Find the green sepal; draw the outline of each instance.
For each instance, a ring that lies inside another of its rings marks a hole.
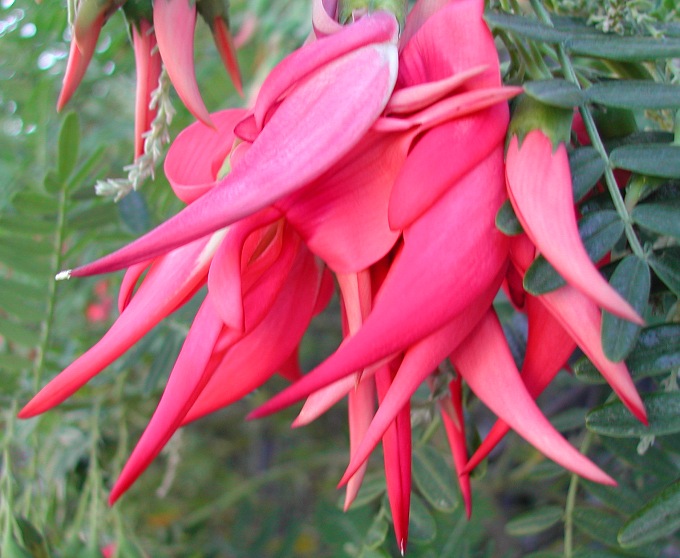
[[[527,134],[534,130],[540,130],[550,139],[554,150],[558,147],[560,143],[568,143],[570,138],[571,126],[573,115],[572,110],[549,105],[539,101],[527,95],[521,95],[516,101],[508,130],[508,139],[517,136],[521,144]]]

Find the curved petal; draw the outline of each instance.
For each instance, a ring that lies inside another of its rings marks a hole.
[[[216,17],[213,21],[211,28],[216,46],[225,67],[238,94],[243,96],[243,90],[240,70],[236,54],[236,50],[227,21],[222,17]]]
[[[505,198],[502,173],[502,145],[495,152],[458,182],[434,205],[404,233],[405,247],[393,264],[376,298],[373,309],[359,332],[345,341],[338,350],[313,371],[251,413],[250,418],[261,417],[282,408],[339,379],[404,349],[437,330],[469,308],[470,304],[490,290],[496,291],[500,286],[507,262],[508,240],[495,226],[495,215]]]
[[[564,366],[576,347],[575,343],[567,332],[545,307],[541,301],[535,297],[526,295],[526,306],[529,327],[526,351],[521,372],[521,379],[532,397],[536,399]],[[470,460],[468,468],[474,468],[490,453],[508,432],[510,428],[504,421],[499,419],[493,426]]]
[[[223,326],[222,322],[212,308],[210,297],[207,297],[201,306],[189,332],[168,380],[166,387],[156,410],[113,487],[108,501],[112,505],[142,473],[159,453],[179,427],[182,420],[206,385],[219,360],[219,356],[212,351]]]
[[[215,187],[175,216],[144,236],[116,252],[97,261],[72,271],[72,275],[81,276],[112,271],[152,257],[226,226],[265,207],[316,179],[347,153],[366,132],[382,111],[393,86],[396,67],[396,48],[391,43],[364,47],[327,65],[291,92],[285,99],[237,166]]]
[[[467,444],[463,414],[462,391],[462,383],[460,375],[449,384],[449,396],[438,401],[442,417],[458,478],[458,482],[468,519],[471,517],[472,507],[472,496],[469,473],[464,472],[468,463]]]
[[[223,233],[217,233],[211,237],[202,239],[171,252],[154,262],[137,292],[116,321],[100,341],[47,384],[19,413],[20,417],[27,418],[43,412],[60,403],[130,348],[159,322],[185,301],[188,295],[194,292],[205,280],[212,255]]]
[[[498,56],[493,37],[482,16],[484,5],[483,0],[458,0],[441,6],[441,2],[428,2],[416,11],[416,16],[410,17],[408,27],[424,15],[436,9],[436,15],[429,17],[409,39],[406,33],[401,42],[407,41],[401,53],[397,89],[409,86],[437,81],[482,65],[488,66],[487,70],[478,76],[469,80],[464,87],[467,90],[489,87],[499,87],[501,83]]]
[[[392,43],[396,40],[398,25],[395,17],[384,12],[379,12],[350,25],[342,28],[342,32],[335,33],[321,40],[310,43],[297,50],[282,60],[270,73],[260,89],[256,103],[253,110],[255,125],[258,130],[264,126],[265,118],[270,110],[281,97],[299,82],[331,62],[371,44]]]
[[[554,152],[550,139],[541,130],[532,130],[524,139],[520,148],[516,135],[512,139],[508,148],[506,172],[509,196],[518,218],[527,234],[542,254],[569,283],[595,301],[598,305],[619,316],[639,324],[644,323],[635,310],[606,281],[589,258],[580,238],[573,205],[572,184],[566,148],[561,143]]]
[[[410,134],[381,134],[369,131],[353,150],[321,177],[292,195],[283,199],[276,204],[296,228],[311,250],[323,259],[330,268],[337,273],[353,273],[367,268],[387,254],[401,234],[391,229],[387,219],[387,207],[393,183],[403,164],[411,141]]]
[[[78,44],[74,37],[71,41],[68,60],[66,69],[62,84],[62,88],[57,103],[57,111],[61,111],[68,102],[82,80],[94,53],[100,32],[104,22],[103,13],[94,23]]]
[[[476,329],[454,352],[450,357],[454,366],[475,394],[498,416],[511,426],[515,431],[548,457],[568,469],[592,481],[614,485],[615,481],[603,472],[586,457],[569,444],[552,426],[539,409],[524,385],[516,368],[499,322],[493,310],[489,310]]]
[[[284,285],[263,320],[228,350],[204,389],[183,419],[184,424],[237,401],[261,385],[283,365],[298,345],[313,315],[313,310],[319,293],[321,274],[313,257],[307,250],[302,250],[297,257]]]
[[[170,79],[180,98],[191,114],[207,126],[213,126],[209,113],[202,99],[196,82],[194,64],[194,36],[196,21],[196,4],[190,0],[154,0],[153,5],[153,18],[154,28],[161,57],[166,68]]]
[[[407,547],[410,509],[411,483],[411,432],[410,405],[406,404],[400,411],[385,433],[382,439],[383,446],[385,473],[388,495],[397,544],[403,556]],[[392,378],[392,373],[389,366],[383,366],[376,371],[375,378],[379,404],[390,386]]]
[[[485,297],[481,297],[464,312],[441,329],[415,344],[408,349],[388,390],[383,396],[381,403],[360,445],[354,453],[340,483],[344,484],[355,472],[360,464],[365,462],[387,429],[423,382],[436,370],[439,365],[465,338],[475,327],[492,303],[496,291],[489,290]]]
[[[156,46],[156,39],[149,21],[141,20],[139,26],[132,24],[132,34],[135,57],[136,77],[134,152],[135,158],[139,157],[144,154],[144,134],[151,129],[151,125],[158,110],[150,108],[151,94],[158,86],[162,68],[162,61]]]
[[[176,195],[187,204],[192,202],[217,185],[220,171],[231,151],[236,137],[233,130],[236,125],[248,112],[244,109],[227,109],[213,114],[214,129],[200,122],[196,122],[184,129],[175,139],[169,149],[164,164],[164,172]]]
[[[505,136],[507,124],[509,120],[509,111],[506,104],[497,104],[482,111],[438,126],[425,134],[411,151],[393,186],[389,204],[389,222],[394,229],[404,229],[450,189],[451,184],[470,171],[496,149]],[[450,156],[456,153],[464,153],[464,156]],[[438,164],[431,164],[434,159]]]

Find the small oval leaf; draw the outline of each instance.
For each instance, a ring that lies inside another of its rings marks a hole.
[[[437,531],[435,521],[423,502],[416,494],[412,494],[410,507],[409,540],[415,543],[428,543],[435,539]]]
[[[505,531],[512,536],[519,537],[533,535],[543,532],[559,522],[563,516],[563,512],[562,508],[555,506],[545,506],[540,509],[523,514],[514,518],[506,524]]]
[[[524,83],[523,86],[526,94],[535,99],[547,105],[564,108],[571,108],[583,104],[584,100],[583,92],[579,87],[572,83],[563,79],[549,79],[551,80],[533,81]]]
[[[413,453],[413,478],[421,494],[435,509],[447,513],[453,512],[457,506],[458,502],[454,488],[454,479],[451,469],[442,455],[430,446],[423,446]]]
[[[644,203],[636,206],[631,213],[633,220],[639,225],[647,229],[659,234],[672,236],[676,238],[680,238],[680,200],[670,200],[663,203]]]
[[[579,201],[595,186],[602,176],[606,167],[606,163],[599,154],[593,147],[586,146],[575,149],[569,153],[569,161],[573,184],[574,198],[575,203]]]
[[[584,91],[588,101],[612,107],[631,109],[660,109],[680,107],[680,86],[675,84],[663,83],[641,80],[613,80],[594,84]]]
[[[386,519],[382,515],[378,515],[374,519],[364,539],[364,546],[369,549],[375,550],[381,546],[385,540],[387,536],[389,525]]]
[[[680,297],[680,247],[675,246],[647,255],[648,262],[655,273],[659,278],[675,295]]]
[[[624,145],[613,150],[610,155],[610,161],[614,167],[651,176],[666,178],[680,178],[680,146],[667,144],[650,143],[648,144]]]
[[[613,401],[592,410],[586,417],[586,427],[590,430],[602,435],[614,437],[638,437],[648,435],[666,435],[680,432],[680,392],[663,392],[646,395],[642,397],[646,410],[650,426],[646,426],[633,417],[619,400]]]
[[[495,222],[497,228],[507,236],[513,236],[521,234],[523,229],[515,213],[509,200],[506,200],[501,207],[496,215]]]
[[[591,211],[579,221],[579,232],[585,248],[592,261],[596,262],[603,258],[614,246],[624,232],[624,224],[614,210]],[[524,287],[530,294],[539,295],[551,291],[564,285],[565,281],[543,256],[538,256],[528,269],[524,278]]]
[[[624,547],[634,547],[646,544],[668,536],[680,529],[680,480],[668,487],[644,506],[627,521],[618,534],[618,543]]]
[[[590,36],[577,36],[569,38],[565,43],[566,48],[573,53],[590,57],[621,61],[641,61],[680,57],[680,39],[674,38],[661,38],[629,36],[620,36],[612,34],[594,34]]]
[[[76,166],[78,156],[80,137],[80,130],[78,117],[75,112],[69,112],[64,119],[60,130],[58,144],[58,164],[57,175],[62,181],[66,180]]]
[[[524,37],[539,41],[555,43],[565,41],[570,35],[553,27],[548,26],[540,23],[534,19],[503,13],[487,13],[483,16],[488,25],[494,29],[500,29],[511,32]]]
[[[641,315],[645,310],[649,296],[651,281],[650,271],[646,262],[634,255],[630,255],[623,259],[616,268],[610,279],[611,286]],[[636,324],[618,317],[604,310],[602,325],[602,340],[604,352],[609,359],[615,362],[620,361],[627,357],[634,347],[641,327]]]

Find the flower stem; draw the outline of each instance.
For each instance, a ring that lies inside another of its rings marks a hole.
[[[646,262],[645,252],[633,228],[633,222],[615,179],[612,166],[603,143],[599,135],[594,119],[590,110],[586,105],[581,105],[580,112],[586,129],[593,146],[605,163],[605,182],[616,211],[623,222],[625,233],[633,253]],[[558,56],[566,79],[581,89],[574,67],[562,44],[558,44]],[[541,21],[547,25],[554,26],[548,12],[539,0],[530,0],[532,7]]]
[[[564,518],[564,558],[573,558],[573,514],[576,503],[576,496],[580,479],[579,475],[572,474],[566,500]],[[587,431],[579,449],[582,454],[586,455],[593,440],[593,434]]]

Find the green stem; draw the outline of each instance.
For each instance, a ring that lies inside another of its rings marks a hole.
[[[600,137],[592,114],[587,106],[583,105],[579,109],[592,145],[605,163],[605,180],[607,188],[615,208],[624,225],[625,233],[633,253],[641,259],[646,260],[644,250],[637,237],[633,228],[633,222],[617,184],[613,173],[613,169],[603,143]],[[581,89],[574,67],[561,43],[558,47],[558,55],[566,79]],[[531,0],[531,5],[541,21],[547,25],[553,26],[550,15],[539,0]]]
[[[580,477],[576,474],[572,474],[566,500],[564,518],[564,558],[573,558],[573,514],[576,504],[576,497],[580,481]],[[585,456],[594,438],[592,433],[588,431],[585,436],[580,448],[580,452]]]

